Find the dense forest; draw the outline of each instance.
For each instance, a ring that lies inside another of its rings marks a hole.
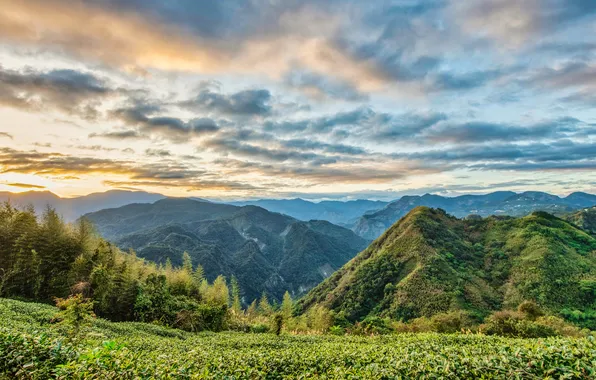
[[[195,331],[207,329],[216,331],[231,328],[245,331],[252,329],[269,330],[269,321],[277,310],[286,317],[287,326],[293,313],[293,302],[289,294],[285,295],[281,305],[271,305],[265,293],[244,310],[239,299],[243,293],[234,277],[227,280],[221,275],[210,283],[204,278],[203,270],[200,264],[193,268],[189,254],[184,254],[182,266],[174,267],[169,262],[159,265],[136,257],[134,251],[123,252],[96,234],[93,227],[87,220],[83,219],[74,224],[66,224],[53,208],[49,208],[38,218],[32,208],[18,209],[5,202],[0,211],[0,296],[51,303],[57,299],[79,294],[92,302],[95,315],[115,321],[135,321],[150,322]],[[325,320],[325,313],[315,310],[295,322],[294,328],[307,329],[320,324],[319,320]]]

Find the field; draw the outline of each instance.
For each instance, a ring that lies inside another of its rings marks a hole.
[[[303,336],[276,336],[267,334],[211,333],[192,334],[143,323],[111,323],[98,318],[83,339],[67,343],[50,321],[57,310],[51,306],[0,299],[0,378],[29,378],[98,379],[114,378],[133,379],[166,378],[226,379],[341,378],[391,379],[396,378],[485,378],[577,378],[590,379],[596,377],[596,344],[592,338],[513,339],[473,335],[408,334],[370,337]]]

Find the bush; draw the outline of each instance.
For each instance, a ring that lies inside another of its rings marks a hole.
[[[346,330],[343,327],[335,325],[335,326],[330,327],[329,332],[332,335],[338,336],[342,336],[345,335]]]
[[[60,298],[56,298],[56,305],[60,311],[56,314],[55,319],[59,321],[57,327],[63,327],[71,340],[77,337],[86,329],[91,325],[95,315],[93,312],[93,303],[91,300],[82,298],[84,297],[80,293],[64,299]]]
[[[533,320],[535,320],[540,317],[544,315],[544,313],[540,306],[533,301],[526,301],[528,300],[524,301],[519,305],[517,310],[525,315],[526,319]]]
[[[227,306],[210,306],[203,304],[198,304],[194,310],[183,310],[177,313],[175,326],[186,331],[196,332],[208,330],[216,332],[224,330],[227,326],[228,312]]]
[[[270,330],[269,326],[265,324],[255,324],[250,327],[250,332],[258,334],[263,333],[268,333]]]
[[[537,323],[533,321],[525,319],[525,315],[518,311],[512,311],[506,310],[493,313],[493,314],[488,317],[484,325],[480,326],[481,331],[488,335],[498,335],[508,337],[534,338],[555,336],[558,335],[554,328],[547,325]]]
[[[390,320],[381,318],[379,317],[373,316],[371,317],[367,317],[362,321],[356,323],[350,332],[356,335],[380,335],[392,333],[394,330],[390,323]]]

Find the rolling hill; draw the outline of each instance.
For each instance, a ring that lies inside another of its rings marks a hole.
[[[357,234],[371,240],[375,239],[379,236],[388,228],[414,208],[418,206],[423,206],[435,208],[440,208],[457,217],[464,217],[471,214],[476,214],[482,216],[498,215],[523,216],[535,211],[546,211],[557,215],[567,213],[582,208],[596,205],[596,195],[579,192],[575,192],[563,198],[547,193],[530,191],[517,194],[513,192],[501,191],[483,195],[466,195],[455,197],[445,197],[437,195],[428,194],[421,196],[405,196],[389,204],[382,209],[363,216],[351,227]]]
[[[213,280],[217,275],[234,276],[239,280],[246,303],[259,297],[263,291],[275,299],[280,299],[286,290],[297,296],[302,294],[326,278],[366,247],[368,242],[348,229],[323,221],[300,221],[286,215],[271,212],[256,206],[241,207],[179,198],[167,198],[151,204],[134,204],[114,209],[108,209],[86,215],[96,226],[100,233],[123,249],[134,249],[138,256],[161,263],[168,259],[176,266],[182,264],[183,251],[189,252],[194,265],[202,265],[209,280]]]
[[[306,309],[315,304],[321,304],[345,315],[349,320],[358,320],[369,315],[387,316],[403,320],[455,310],[465,310],[482,317],[492,311],[515,306],[525,300],[533,300],[548,310],[555,312],[565,309],[584,310],[594,307],[596,278],[596,239],[578,228],[546,212],[535,212],[522,218],[498,217],[457,219],[440,210],[417,206],[362,252],[332,276],[308,293],[302,301],[302,307]]]

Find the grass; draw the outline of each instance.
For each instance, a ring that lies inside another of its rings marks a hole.
[[[476,335],[407,334],[370,337],[303,336],[233,333],[209,333],[193,334],[143,323],[114,323],[97,319],[84,338],[75,342],[67,343],[49,321],[57,310],[51,306],[0,299],[0,377],[28,379],[32,378],[95,379],[116,378],[129,379],[257,379],[308,378],[343,379],[444,378],[448,379],[475,378],[579,378],[588,379],[596,377],[596,343],[590,338],[513,339]]]

